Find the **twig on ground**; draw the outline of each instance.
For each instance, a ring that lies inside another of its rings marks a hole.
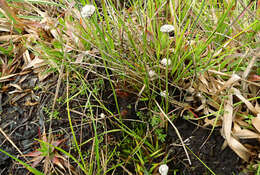
[[[11,144],[21,155],[21,156],[25,158],[26,161],[28,161],[24,156],[20,149],[19,149],[15,144],[8,136],[2,129],[0,126],[0,131],[3,135]]]
[[[250,61],[247,67],[242,76],[243,79],[247,79],[247,78],[253,67],[256,61],[257,56],[253,56],[253,57]],[[246,84],[247,86],[246,82],[242,82],[242,89],[245,90],[246,90]]]
[[[177,128],[165,113],[160,106],[156,100],[155,101],[155,102],[157,106],[166,119],[167,119],[174,129],[181,142],[183,148],[187,157],[189,163],[191,166],[191,161],[189,155],[185,146],[185,144]]]

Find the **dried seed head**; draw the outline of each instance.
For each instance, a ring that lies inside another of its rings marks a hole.
[[[168,63],[168,66],[171,65],[171,60],[167,59],[168,58],[164,58],[161,60],[161,64],[164,66],[167,66]]]
[[[83,18],[88,18],[92,16],[95,11],[95,6],[90,4],[88,4],[84,6],[81,11],[81,14]]]
[[[169,33],[174,32],[174,26],[173,25],[166,24],[162,26],[161,25],[160,31],[164,33]]]

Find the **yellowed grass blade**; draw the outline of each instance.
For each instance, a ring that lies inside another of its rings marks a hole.
[[[1,42],[6,41],[4,42],[9,41],[10,41],[10,40],[14,42],[15,41],[16,41],[20,38],[22,37],[19,35],[2,35],[4,36],[0,36],[0,40]]]
[[[258,114],[260,114],[260,107],[257,101],[256,102],[255,108]]]
[[[251,152],[237,140],[235,138],[231,137],[230,138],[230,139],[229,143],[228,143],[232,150],[241,158],[246,161],[248,161],[251,155]]]
[[[249,110],[255,114],[259,113],[257,111],[251,103],[243,96],[242,95],[238,89],[234,88],[232,88],[232,89],[234,93],[241,101],[245,103]]]
[[[257,58],[255,55],[250,61],[247,67],[242,76],[243,79],[247,79],[248,76],[252,69],[255,64]],[[242,82],[242,87],[244,91],[246,88],[247,83],[246,82]]]
[[[12,74],[2,77],[0,77],[0,83],[3,82],[9,81],[10,79],[11,78],[19,74]]]
[[[234,127],[232,131],[232,135],[233,135],[238,138],[243,139],[251,139],[260,138],[260,134],[247,129],[243,129],[236,123],[234,123]]]
[[[15,28],[22,30],[24,29],[24,25],[22,21],[20,21],[22,20],[18,18],[14,12],[9,6],[5,0],[0,0],[0,9],[1,13],[5,15],[7,19],[8,18],[10,21],[11,22],[12,22]]]
[[[252,122],[253,126],[256,128],[259,133],[260,133],[260,113],[256,115],[258,116],[254,118],[253,117]]]
[[[226,139],[229,144],[230,141],[231,133],[233,118],[233,95],[231,94],[227,97],[229,98],[225,100],[225,105],[224,109],[223,122],[222,127],[223,131],[223,135],[225,139]]]
[[[34,56],[36,57],[32,60],[29,58],[27,54],[24,54],[25,59],[28,61],[24,68],[22,69],[24,70],[30,68],[36,69],[40,67],[45,66],[47,64],[45,60],[41,59],[37,56]]]
[[[236,139],[233,136],[231,132],[232,128],[233,118],[233,94],[230,94],[227,99],[225,99],[224,107],[224,111],[222,129],[222,133],[227,143],[234,152],[241,158],[246,161],[248,161],[250,157],[251,154],[249,150]],[[245,137],[245,135],[249,137],[249,134],[252,138],[252,132],[244,130],[243,132],[236,127],[236,134]],[[239,79],[235,77],[234,76],[232,82],[236,81]],[[255,136],[253,137],[259,137],[257,136],[253,135]],[[227,80],[230,81],[231,84],[231,80]],[[232,86],[232,84],[229,85]]]
[[[10,28],[10,24],[9,24],[7,19],[3,18],[0,18],[0,31],[5,32],[10,32],[11,26]]]
[[[217,92],[218,93],[226,89],[227,88],[232,87],[234,83],[241,79],[237,74],[233,74],[230,79],[226,82],[224,84]]]

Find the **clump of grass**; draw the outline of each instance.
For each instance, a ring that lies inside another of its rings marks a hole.
[[[49,68],[62,74],[67,84],[66,105],[68,118],[75,148],[80,158],[79,164],[83,172],[87,174],[108,174],[113,171],[117,172],[119,168],[127,172],[133,167],[133,173],[153,173],[161,163],[169,162],[164,143],[168,125],[162,114],[168,115],[177,107],[181,108],[169,117],[169,120],[173,120],[180,115],[182,110],[189,110],[193,114],[191,118],[197,117],[192,109],[198,107],[175,99],[183,99],[182,94],[200,94],[200,99],[205,107],[213,103],[214,109],[211,114],[216,116],[212,131],[217,125],[218,118],[223,110],[224,95],[219,97],[216,91],[212,92],[209,87],[203,88],[202,84],[208,84],[218,86],[214,81],[223,83],[231,74],[239,74],[246,69],[249,59],[242,55],[257,48],[255,40],[259,26],[259,21],[252,14],[257,6],[245,0],[238,3],[234,1],[223,2],[213,1],[172,1],[152,0],[142,1],[138,0],[128,2],[124,8],[109,0],[97,4],[93,3],[77,2],[52,3],[53,11],[46,13],[41,12],[50,4],[36,5],[30,3],[32,14],[39,13],[33,17],[42,21],[35,21],[33,25],[20,20],[12,13],[8,16],[11,20],[20,21],[15,28],[29,32],[35,31],[36,35],[32,35],[30,39],[25,34],[23,42],[28,50],[50,64]],[[77,140],[71,116],[71,110],[70,101],[82,95],[88,99],[83,108],[88,110],[88,120],[91,124],[94,135],[91,140],[93,144],[90,156],[86,158],[80,149],[83,145]],[[124,115],[121,108],[120,100],[131,94],[137,99],[134,106],[139,118],[131,129],[125,122]],[[108,133],[116,130],[121,133],[122,140],[112,146],[101,141],[103,135],[108,139]],[[116,110],[112,111],[106,104],[106,88],[108,88],[113,97]],[[106,116],[112,116],[108,118],[115,128],[99,133],[102,127],[108,129],[107,125],[99,116],[100,111]],[[144,115],[138,106],[140,103],[144,104],[146,110]],[[205,110],[198,113],[206,118],[211,115]],[[170,28],[171,32],[166,32],[161,28],[166,25]],[[98,85],[98,81],[106,81],[108,85]],[[225,72],[221,75],[215,75],[212,71]],[[71,88],[74,83],[81,88]],[[89,12],[85,12],[86,7],[91,7]],[[177,96],[181,98],[172,97],[178,91]],[[42,27],[36,30],[34,25]],[[158,106],[162,106],[163,114]],[[185,89],[192,88],[192,92]],[[4,12],[13,12],[8,9]]]

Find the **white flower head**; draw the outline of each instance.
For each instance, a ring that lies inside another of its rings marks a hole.
[[[160,165],[159,169],[159,173],[162,175],[167,175],[169,168],[166,164],[162,164],[164,165]]]
[[[165,97],[169,94],[165,92],[167,91],[165,90],[163,91],[161,91],[160,94],[161,96],[167,98]]]
[[[103,113],[101,113],[100,116],[103,120],[105,118],[105,114]]]
[[[168,58],[164,58],[161,60],[161,64],[164,66],[167,66],[168,63],[168,66],[171,65],[171,60],[167,59]]]
[[[156,72],[154,70],[150,70],[149,73],[148,73],[150,78],[152,78],[156,76]]]
[[[166,24],[162,26],[161,25],[160,31],[164,33],[169,33],[174,32],[174,26],[173,25]]]
[[[192,40],[188,41],[188,44],[192,46],[193,46],[197,43],[196,42],[195,40]]]
[[[81,11],[81,14],[83,18],[88,18],[92,16],[95,11],[95,6],[90,4],[88,4],[84,6]]]

